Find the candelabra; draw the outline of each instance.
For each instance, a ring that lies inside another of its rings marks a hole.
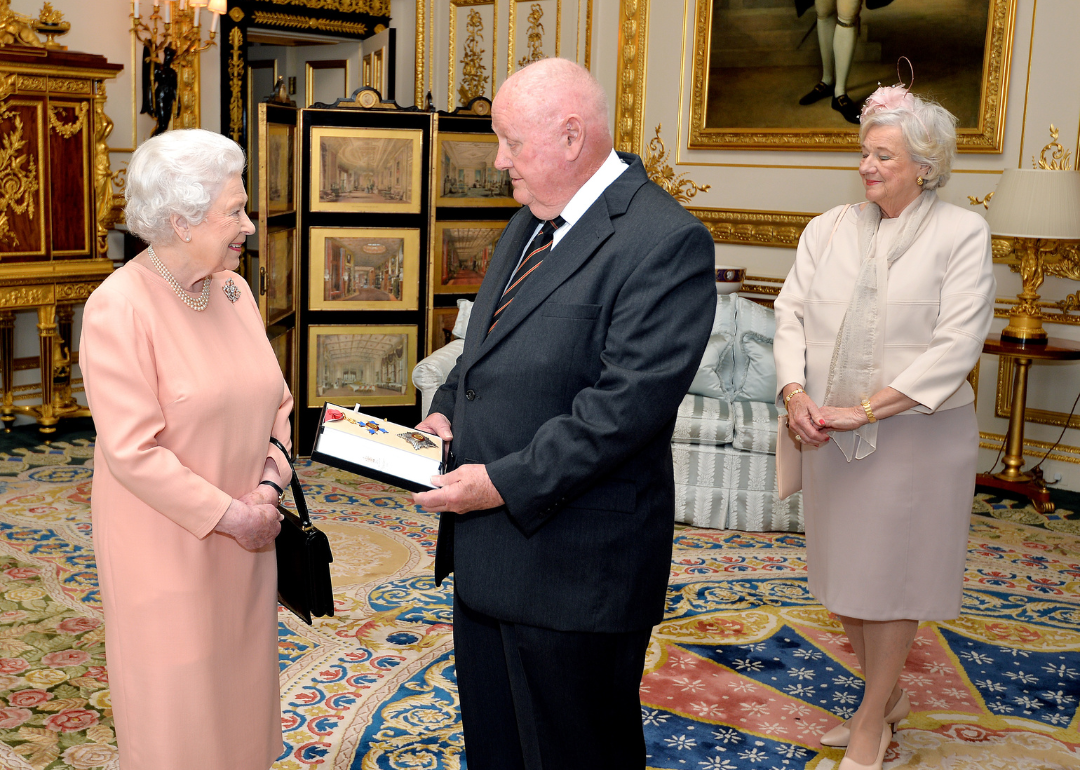
[[[177,118],[177,127],[195,127],[199,126],[198,71],[199,54],[213,46],[220,17],[228,9],[226,0],[132,0],[132,32],[143,47],[142,72],[142,113],[151,115],[156,121],[155,136],[167,130],[173,119]],[[202,41],[200,13],[204,7],[212,13],[208,40]],[[140,6],[152,1],[152,10],[148,16],[141,15]]]

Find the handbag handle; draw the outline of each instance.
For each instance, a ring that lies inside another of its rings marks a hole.
[[[291,479],[289,483],[293,493],[294,500],[297,510],[298,516],[305,530],[311,529],[312,525],[306,503],[298,477],[295,471],[292,467],[293,459],[284,445],[275,437],[271,435],[269,441],[280,450],[287,460],[292,471]]]

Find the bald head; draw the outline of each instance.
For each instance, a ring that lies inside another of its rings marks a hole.
[[[531,208],[536,217],[549,219],[559,214],[576,192],[601,166],[612,150],[606,95],[601,86],[588,70],[569,60],[548,58],[533,63],[506,79],[492,102],[492,126],[501,143],[495,167],[508,171],[514,184],[515,199]]]
[[[607,145],[603,148],[605,156],[612,147],[606,94],[596,78],[585,68],[570,60],[558,58],[546,58],[533,63],[518,71],[504,82],[495,98],[496,103],[500,100],[513,100],[521,103],[525,115],[538,127],[556,128],[570,115],[579,115],[591,135],[590,140]]]

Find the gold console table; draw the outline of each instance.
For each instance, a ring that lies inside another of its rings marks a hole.
[[[1033,360],[1065,361],[1070,360],[1080,360],[1080,342],[1069,340],[1050,338],[1046,344],[1018,344],[1002,340],[1000,335],[990,335],[984,344],[985,353],[1011,358],[1015,361],[1013,380],[1012,401],[1005,447],[1004,472],[977,475],[976,485],[1010,491],[1028,497],[1037,511],[1044,513],[1052,512],[1054,507],[1040,469],[1030,472],[1023,472],[1023,443],[1028,373]]]

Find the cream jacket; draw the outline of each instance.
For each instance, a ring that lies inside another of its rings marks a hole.
[[[992,319],[996,285],[992,270],[991,237],[986,221],[978,214],[938,200],[923,231],[889,270],[882,382],[920,403],[905,413],[931,413],[972,403],[975,395],[966,378],[978,360]],[[851,296],[859,268],[856,221],[860,206],[854,205],[837,225],[843,207],[835,208],[811,220],[801,236],[795,262],[775,302],[776,330],[774,345],[778,392],[789,383],[799,383],[819,406],[823,401],[835,341]]]

